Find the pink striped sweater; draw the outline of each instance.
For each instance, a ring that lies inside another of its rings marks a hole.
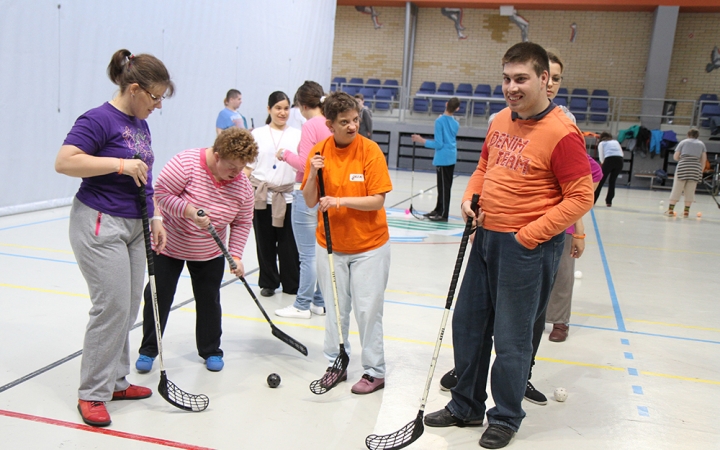
[[[219,257],[222,253],[207,230],[199,229],[190,219],[184,218],[184,212],[188,204],[206,211],[222,240],[227,243],[227,227],[230,226],[229,251],[233,256],[241,259],[252,225],[254,198],[253,189],[247,177],[241,173],[234,180],[217,182],[206,164],[206,148],[184,150],[175,156],[164,166],[157,179],[155,190],[155,197],[161,209],[167,236],[167,244],[163,254],[169,257],[183,260],[204,261]]]

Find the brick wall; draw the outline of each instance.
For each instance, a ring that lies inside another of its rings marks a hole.
[[[687,14],[680,14],[677,25],[669,75],[666,98],[681,99],[697,99],[701,93],[714,93],[720,95],[720,69],[716,69],[709,73],[705,69],[710,62],[710,56],[714,46],[720,46],[720,13],[689,13]],[[678,105],[676,115],[689,115],[688,105]]]
[[[653,12],[608,12],[519,10],[519,14],[530,22],[529,35],[530,40],[557,51],[566,62],[563,86],[567,88],[607,89],[613,96],[642,97],[644,75],[653,23]],[[421,8],[419,12],[411,92],[415,92],[422,81],[429,81],[496,85],[501,82],[500,59],[508,47],[521,40],[520,29],[495,9],[464,9],[463,22],[467,39],[460,40],[452,21],[441,14],[439,8]],[[401,79],[405,8],[376,7],[382,28],[375,30],[369,15],[359,13],[351,6],[337,6],[332,76],[390,78]],[[700,14],[682,13],[679,17],[676,36],[666,97],[695,99],[703,92],[720,93],[720,69],[709,74],[704,71],[713,47],[720,44],[720,14]],[[578,25],[575,43],[570,42],[572,23]],[[687,84],[679,81],[684,77],[688,78]]]

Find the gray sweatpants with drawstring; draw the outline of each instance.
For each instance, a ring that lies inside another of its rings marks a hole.
[[[76,198],[73,202],[70,217],[69,238],[76,259],[87,284],[92,303],[84,340],[81,367],[81,383],[78,391],[79,399],[89,401],[111,401],[113,392],[128,389],[129,383],[125,378],[130,372],[129,343],[128,332],[137,318],[143,290],[146,260],[142,223],[141,219],[129,219],[103,214],[85,205]]]

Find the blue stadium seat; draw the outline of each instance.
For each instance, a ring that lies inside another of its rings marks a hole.
[[[342,85],[342,91],[345,92],[350,95],[353,96],[357,93],[358,93],[360,88],[355,86]]]
[[[590,102],[590,111],[591,113],[589,119],[590,122],[600,123],[604,123],[608,121],[609,111],[609,101],[604,98],[593,98]]]
[[[601,97],[609,97],[609,93],[607,90],[599,89],[595,89],[594,91],[593,89],[591,96],[592,98]]]
[[[460,83],[457,88],[455,94],[459,96],[472,96],[473,94],[473,89],[471,84],[467,83]]]
[[[558,99],[563,99],[560,101],[565,101],[563,106],[567,106],[568,100],[568,92],[567,88],[563,88],[561,87],[558,91],[558,93],[554,101],[555,101],[556,105],[561,103],[558,103]]]
[[[701,109],[700,114],[701,117],[708,117],[708,115],[704,113],[706,106],[712,106],[717,105],[718,98],[717,94],[706,93],[699,95],[698,102],[698,108]],[[709,119],[703,119],[700,124],[701,127],[710,127]]]
[[[588,102],[587,98],[577,97],[572,97],[569,104],[569,109],[575,116],[577,122],[584,122],[586,119],[586,115],[588,106]]]
[[[349,81],[350,84],[360,84],[360,85],[364,84],[364,80],[361,78],[351,78]]]
[[[414,98],[413,101],[413,105],[412,112],[419,112],[428,113],[429,111],[429,103],[427,99],[423,98]]]
[[[417,93],[422,94],[435,94],[437,89],[436,87],[436,83],[434,82],[429,81],[425,81],[423,82],[422,82],[420,87]]]
[[[571,103],[572,105],[572,100],[576,98],[576,96],[580,99],[586,100],[586,104],[588,100],[588,90],[586,89],[581,88],[577,88],[572,90],[571,95]]]
[[[367,88],[371,88],[375,94],[381,87],[381,82],[379,79],[373,78],[369,78],[365,83]]]
[[[556,96],[553,101],[556,105],[567,107],[567,98],[565,97]]]
[[[388,88],[380,88],[375,94],[375,98],[374,109],[377,111],[385,111],[392,110],[392,105],[393,91]]]
[[[432,113],[440,114],[444,113],[447,100],[445,99],[432,99],[431,104],[431,109]]]
[[[720,117],[720,105],[714,104],[703,104],[700,116],[704,118],[701,123],[701,127],[706,127],[704,128],[710,127],[711,123],[711,117]]]
[[[345,77],[334,77],[331,83],[331,91],[335,91],[337,90],[339,85],[348,81]]]
[[[502,90],[502,85],[497,85],[493,91],[493,96],[497,95],[502,96],[504,96]]]
[[[390,90],[395,98],[399,98],[399,84],[397,80],[393,79],[386,79],[384,83],[383,82],[383,86]]]
[[[358,93],[362,94],[364,97],[364,105],[371,109],[373,108],[373,102],[375,95],[375,91],[376,90],[371,87],[364,87],[359,90]]]
[[[492,93],[492,89],[490,85],[486,84],[478,84],[475,89],[474,92],[474,96],[479,97],[490,97]]]
[[[486,102],[482,101],[475,101],[473,104],[473,115],[476,116],[484,116],[486,113]]]
[[[455,95],[455,88],[453,83],[445,82],[439,84],[439,86],[437,90],[437,94],[440,95],[447,95],[451,96]]]

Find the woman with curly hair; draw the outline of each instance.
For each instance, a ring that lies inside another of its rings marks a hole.
[[[165,328],[180,274],[186,264],[191,277],[197,312],[196,325],[196,342],[199,356],[203,358],[209,371],[220,371],[224,365],[220,344],[222,331],[221,322],[220,286],[223,278],[225,259],[207,229],[211,220],[221,239],[225,242],[228,225],[230,229],[228,249],[237,265],[232,274],[244,276],[244,268],[241,259],[252,226],[254,197],[253,188],[241,170],[256,158],[258,151],[257,145],[249,131],[233,127],[222,131],[217,137],[213,147],[185,150],[171,159],[159,174],[155,190],[155,197],[160,208],[167,232],[168,242],[163,251],[154,255],[155,275],[161,330],[164,334]],[[142,373],[149,372],[158,353],[149,284],[145,289],[143,337],[135,369]],[[197,213],[201,208],[207,214],[201,217]]]

